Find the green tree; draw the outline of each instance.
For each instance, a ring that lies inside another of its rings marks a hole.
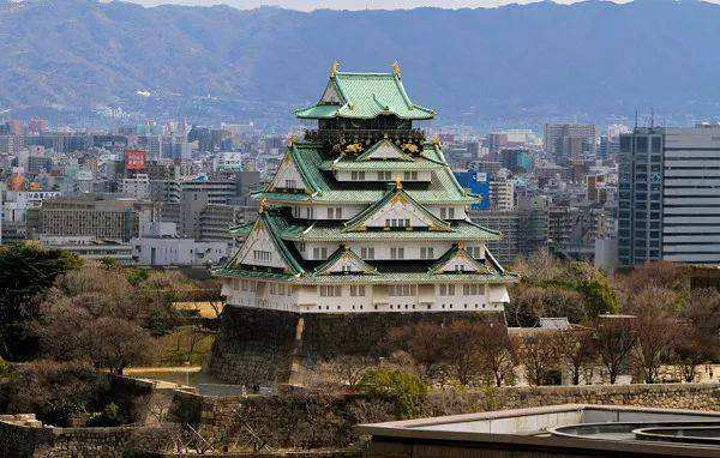
[[[395,404],[395,415],[402,419],[416,417],[421,413],[421,405],[429,390],[428,386],[417,376],[402,371],[378,368],[366,371],[361,378],[357,385],[359,391],[368,396],[379,397]]]
[[[69,252],[58,250],[47,250],[32,242],[22,244],[13,244],[0,247],[0,291],[0,339],[2,343],[0,353],[4,358],[12,360],[25,359],[32,355],[35,346],[26,334],[24,324],[36,318],[39,313],[39,304],[58,276],[77,268],[82,265],[80,258]]]
[[[606,276],[592,266],[585,262],[572,262],[568,268],[573,275],[573,288],[585,297],[585,308],[586,318],[591,320],[602,314],[617,314],[619,311],[618,298],[616,293]]]

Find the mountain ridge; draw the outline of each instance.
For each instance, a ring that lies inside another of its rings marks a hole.
[[[346,71],[389,71],[390,62],[399,60],[411,98],[440,112],[440,122],[492,125],[566,118],[597,121],[621,117],[652,106],[682,123],[686,119],[715,116],[720,98],[720,59],[712,45],[720,40],[720,6],[696,1],[682,2],[641,0],[621,5],[595,1],[564,5],[548,2],[483,9],[436,9],[344,11],[322,10],[303,12],[270,7],[242,11],[225,5],[206,7],[164,5],[150,8],[123,2],[98,3],[92,0],[35,0],[20,7],[0,9],[0,82],[0,109],[11,108],[11,115],[94,116],[115,109],[152,116],[185,116],[201,121],[252,119],[265,124],[291,123],[290,109],[315,102],[327,78],[329,63],[340,58]]]

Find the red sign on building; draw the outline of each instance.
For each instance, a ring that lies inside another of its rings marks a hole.
[[[146,155],[145,151],[139,150],[128,150],[125,154],[125,170],[141,170],[145,169]]]

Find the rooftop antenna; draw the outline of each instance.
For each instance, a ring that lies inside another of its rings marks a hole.
[[[654,122],[655,118],[654,111],[654,107],[651,107],[651,112],[650,127],[653,128],[655,127]]]
[[[638,128],[638,110],[636,107],[635,112],[635,130],[639,129]]]

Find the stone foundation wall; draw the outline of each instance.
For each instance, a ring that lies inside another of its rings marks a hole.
[[[382,356],[382,343],[391,329],[413,323],[426,322],[438,323],[459,320],[504,320],[502,314],[489,312],[405,313],[373,313],[297,314],[271,310],[230,307],[225,310],[218,335],[205,369],[215,377],[228,383],[241,384],[248,386],[287,383],[290,379],[295,354],[303,367],[312,368],[320,360],[335,358],[341,356]],[[303,322],[301,342],[296,342],[296,334],[301,318]]]
[[[121,458],[125,450],[125,446],[136,432],[144,428],[140,426],[128,426],[109,428],[58,428],[46,427],[36,420],[32,414],[27,415],[6,415],[0,416],[0,458],[94,458],[98,457],[107,458]]]
[[[437,416],[507,409],[515,409],[572,403],[579,404],[595,404],[641,406],[677,409],[720,411],[720,384],[657,384],[653,385],[635,384],[637,385],[615,386],[598,385],[584,386],[518,387],[490,388],[479,390],[442,390],[433,392],[426,400],[423,407],[424,416]]]

